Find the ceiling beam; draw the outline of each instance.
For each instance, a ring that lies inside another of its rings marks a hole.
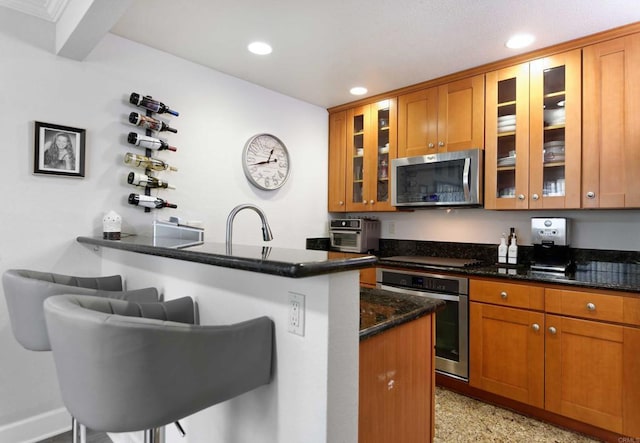
[[[56,40],[55,47],[57,55],[80,61],[84,60],[129,7],[133,0],[70,0],[56,25]]]

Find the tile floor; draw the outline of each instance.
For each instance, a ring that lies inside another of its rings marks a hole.
[[[437,386],[436,390],[435,425],[435,443],[498,442],[516,442],[565,443],[594,443],[598,441],[519,414],[460,395]]]
[[[436,398],[435,443],[453,443],[486,442],[505,443],[509,442],[544,443],[596,443],[596,440],[523,416],[519,414],[460,395],[437,386],[436,391]],[[103,433],[88,432],[88,443],[108,443],[112,441]],[[38,443],[67,443],[71,441],[70,432]]]

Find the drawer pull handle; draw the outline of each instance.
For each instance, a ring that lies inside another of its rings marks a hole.
[[[506,299],[508,295],[506,291],[502,291],[500,294],[500,295],[502,299]]]
[[[549,327],[548,329],[551,334],[554,335],[557,333],[557,329],[556,328],[552,326],[553,327]]]
[[[540,330],[540,326],[538,324],[534,323],[532,326],[532,329],[537,332],[538,331]]]
[[[595,311],[596,307],[594,303],[589,302],[586,306],[589,311]]]

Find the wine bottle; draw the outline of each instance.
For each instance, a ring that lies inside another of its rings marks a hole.
[[[139,194],[131,193],[128,198],[128,203],[133,205],[140,206],[148,208],[154,208],[158,209],[167,207],[170,208],[177,208],[178,205],[172,204],[165,200],[158,197],[143,195]]]
[[[158,131],[166,131],[174,133],[177,133],[177,130],[168,126],[167,124],[155,118],[143,115],[136,112],[131,112],[129,115],[129,122],[134,125],[144,127],[142,128]]]
[[[141,96],[140,94],[133,92],[135,93],[131,93],[129,100],[131,104],[148,109],[149,110],[158,113],[167,113],[175,116],[179,116],[179,112],[171,110],[168,106],[147,96]]]
[[[177,171],[177,168],[174,167],[161,160],[154,158],[144,156],[131,153],[126,153],[124,159],[124,163],[130,165],[147,169],[158,171],[169,170],[173,171]]]
[[[138,146],[142,148],[146,148],[156,150],[169,150],[174,152],[177,151],[177,148],[169,145],[166,141],[156,138],[148,136],[138,134],[134,132],[129,132],[127,139],[129,143]]]
[[[136,172],[130,172],[127,179],[128,183],[136,186],[154,188],[162,188],[175,189],[175,186],[169,184],[155,177],[144,174],[134,173]]]

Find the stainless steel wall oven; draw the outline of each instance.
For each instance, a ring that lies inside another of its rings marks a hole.
[[[377,268],[377,287],[391,291],[445,300],[446,304],[445,309],[435,313],[436,331],[435,335],[436,371],[468,381],[468,279],[463,277],[446,276],[432,273],[401,270],[393,270]]]

